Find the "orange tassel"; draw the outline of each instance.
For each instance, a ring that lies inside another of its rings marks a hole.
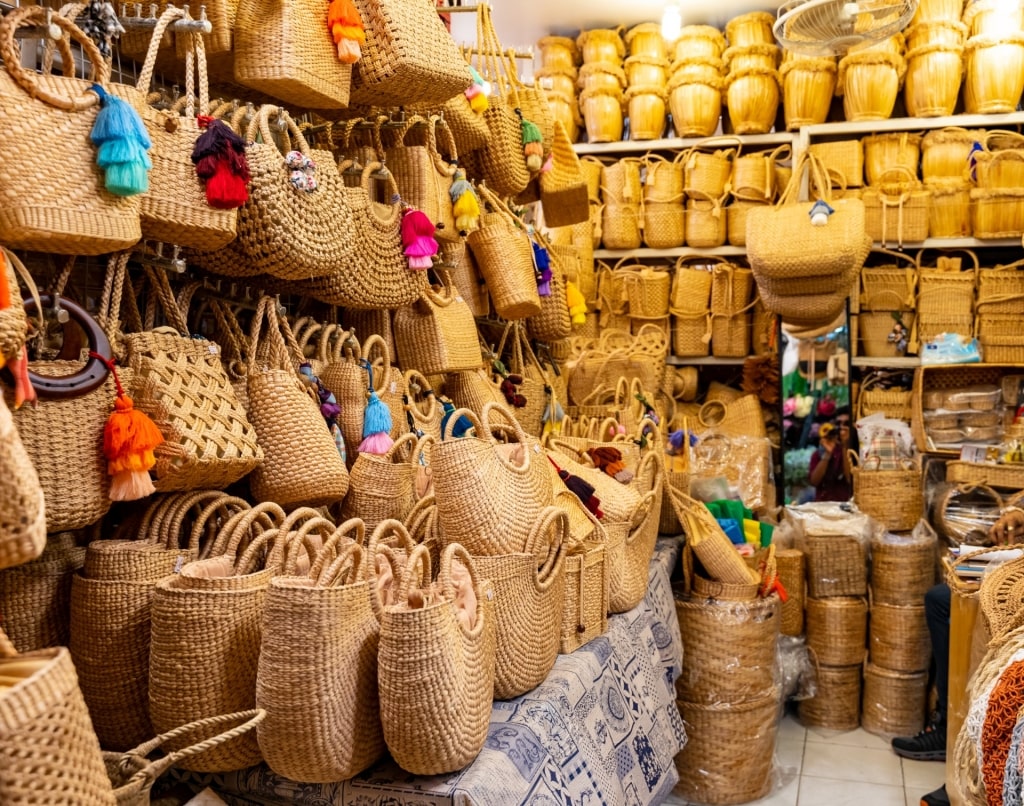
[[[338,50],[338,59],[344,63],[353,64],[361,58],[361,45],[366,42],[364,24],[357,9],[351,0],[332,0],[329,6],[327,24]]]

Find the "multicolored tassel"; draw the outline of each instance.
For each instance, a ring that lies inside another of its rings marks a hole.
[[[367,371],[369,379],[367,395],[367,402],[364,412],[362,439],[358,451],[384,456],[394,444],[390,434],[392,427],[392,420],[388,406],[378,397],[373,385],[373,366],[364,360],[362,364]]]
[[[458,439],[466,435],[473,427],[472,422],[462,414],[453,426],[452,435]],[[441,432],[446,434],[448,422],[456,410],[454,404],[448,400],[442,400],[442,406],[444,413],[441,425]]]
[[[470,102],[471,109],[474,113],[481,114],[489,109],[489,101],[486,87],[486,83],[477,70],[471,66],[469,67],[473,82],[465,91],[465,96]]]
[[[457,168],[454,174],[450,193],[456,225],[460,235],[464,236],[478,227],[481,213],[479,202],[476,192],[472,185],[466,178],[465,170]]]
[[[608,446],[587,449],[587,454],[594,463],[597,468],[621,483],[626,484],[632,481],[634,474],[626,467],[621,453],[618,449]]]
[[[516,110],[520,114],[522,138],[527,169],[532,173],[537,173],[542,169],[544,160],[543,139],[540,129],[536,124],[522,117],[520,111]]]
[[[362,55],[361,48],[366,42],[365,27],[358,10],[351,0],[331,0],[328,10],[327,22],[328,28],[337,47],[338,59],[345,64],[353,64],[360,60]]]
[[[544,297],[549,297],[552,293],[550,284],[552,279],[553,274],[550,261],[550,256],[547,250],[535,242],[531,241],[533,253],[537,284],[538,295]]]
[[[191,157],[198,176],[204,182],[207,202],[214,209],[235,209],[241,207],[248,199],[247,185],[251,178],[245,150],[245,142],[223,121],[207,116],[198,116],[197,121],[200,128],[204,130],[196,140]]]
[[[597,519],[603,519],[604,514],[600,507],[600,501],[595,494],[597,489],[580,477],[574,475],[559,467],[549,454],[549,460],[566,486]]]
[[[416,271],[426,270],[432,267],[439,250],[439,245],[434,236],[436,228],[427,215],[421,211],[408,207],[404,210],[401,222],[401,236],[405,254],[408,259],[410,269]]]
[[[90,140],[97,148],[97,165],[104,170],[106,190],[118,196],[130,196],[144,193],[149,189],[148,172],[152,167],[152,162],[147,152],[151,147],[151,141],[139,113],[128,102],[107,92],[101,85],[94,83],[89,89],[99,96],[101,107],[90,133]]]

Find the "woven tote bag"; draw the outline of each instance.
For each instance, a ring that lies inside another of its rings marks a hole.
[[[448,544],[441,556],[438,578],[440,593],[431,589],[429,552],[425,546],[416,546],[407,562],[395,605],[385,606],[371,585],[371,600],[381,616],[378,675],[381,719],[386,744],[393,758],[404,769],[416,775],[441,774],[461,769],[475,759],[485,743],[493,704],[495,657],[494,589],[489,581],[481,579],[468,552],[458,544]]]
[[[332,782],[351,778],[376,761],[385,750],[378,705],[377,658],[380,619],[371,606],[370,585],[377,583],[373,561],[364,562],[365,531],[361,520],[350,520],[341,525],[328,537],[307,575],[286,572],[271,579],[265,604],[256,693],[257,706],[266,710],[267,718],[258,728],[259,743],[269,767],[279,775],[303,782]]]
[[[149,191],[141,197],[140,214],[143,237],[167,243],[207,250],[218,250],[236,237],[237,209],[215,209],[208,204],[205,188],[197,173],[191,157],[197,138],[202,134],[196,115],[209,115],[209,95],[203,38],[198,34],[182,35],[189,47],[188,59],[193,62],[186,71],[184,115],[174,110],[161,111],[147,104],[142,107],[141,114],[153,144]],[[136,85],[140,95],[144,97],[149,92],[161,36],[169,24],[186,16],[182,9],[170,7],[161,14]],[[198,71],[198,88],[193,76]],[[195,100],[198,89],[198,108]]]
[[[394,315],[394,328],[400,364],[415,369],[427,375],[437,375],[470,370],[480,366],[481,358],[477,329],[473,314],[465,300],[454,285],[449,272],[443,271],[441,289],[427,287],[416,303],[397,310]]]
[[[326,303],[357,309],[392,309],[411,304],[419,297],[425,283],[421,273],[410,270],[404,253],[400,231],[402,208],[393,175],[380,163],[371,161],[363,169],[359,186],[341,188],[341,204],[351,212],[351,230],[346,230],[353,254],[332,264],[331,270],[318,278],[288,284],[286,291],[312,297]],[[375,195],[371,183],[375,179],[382,179],[388,187],[387,198],[394,200],[387,204],[374,201]],[[341,170],[345,169],[349,163],[342,163]]]
[[[133,399],[137,408],[147,414],[159,428],[165,441],[155,449],[154,485],[160,491],[226,487],[242,478],[259,465],[263,458],[253,427],[249,422],[221,362],[219,347],[215,343],[189,335],[188,325],[172,294],[164,270],[146,267],[150,302],[158,302],[169,324],[168,328],[125,334],[124,341],[128,363],[134,373]],[[126,268],[128,254],[122,253],[112,258],[115,288],[128,283]],[[112,300],[112,309],[118,309],[116,295]]]
[[[296,107],[329,110],[344,108],[349,104],[353,66],[339,61],[337,50],[326,22],[326,10],[318,0],[239,0],[234,28],[234,79],[239,83]]]
[[[646,594],[648,581],[649,565],[657,539],[660,516],[660,501],[662,493],[662,478],[656,480],[654,489],[646,493],[640,501],[628,530],[611,535],[606,543],[607,559],[609,566],[609,613],[627,612],[640,604]]]
[[[65,648],[47,649],[19,655],[4,632],[0,629],[0,672],[7,683],[0,695],[0,801],[11,806],[28,806],[45,803],[49,806],[115,806],[116,801],[104,765],[99,743],[90,723],[88,712],[80,691],[70,653]]]
[[[544,461],[544,454],[537,439],[529,437],[514,416],[500,404],[487,403],[479,416],[469,409],[460,409],[451,416],[442,441],[430,447],[430,462],[434,474],[439,523],[447,539],[462,544],[474,555],[496,555],[524,552],[532,526],[543,509],[552,504],[553,495],[549,469]],[[460,416],[464,416],[474,425],[475,435],[456,438],[451,433]],[[492,432],[500,427],[508,442],[499,444]],[[546,551],[537,560],[543,560]]]
[[[487,186],[479,185],[478,192],[491,210],[482,216],[480,227],[469,234],[467,241],[487,286],[496,313],[504,319],[522,319],[539,314],[541,310],[540,298],[537,289],[536,272],[531,242],[521,222],[499,198]]]
[[[262,501],[275,501],[285,506],[324,505],[342,501],[348,489],[348,475],[344,460],[320,412],[319,403],[311,398],[295,370],[301,358],[286,345],[285,339],[291,332],[287,325],[278,321],[275,302],[266,296],[260,300],[250,333],[249,395],[251,416],[258,442],[264,453],[264,462],[251,473],[250,486],[255,497]],[[267,358],[261,359],[261,345],[266,345]],[[260,336],[265,320],[267,333]]]
[[[441,427],[443,416],[443,410],[429,381],[423,374],[416,370],[406,370],[404,376],[407,390],[405,402],[406,420],[409,430],[421,437],[427,435],[438,441],[442,438]]]
[[[419,116],[408,118],[399,131],[396,145],[385,150],[386,164],[393,176],[403,201],[408,205],[424,213],[435,224],[435,237],[448,241],[459,241],[459,234],[455,222],[450,192],[455,168],[447,163],[438,151],[437,130],[440,125],[446,138],[447,152],[456,164],[458,155],[450,129],[440,116],[432,115],[428,120]],[[420,129],[425,133],[419,138]]]
[[[474,316],[486,317],[490,314],[491,308],[490,297],[484,281],[471,251],[464,241],[457,244],[447,243],[442,245],[441,254],[441,264],[450,274],[460,294],[466,301]]]
[[[0,498],[4,503],[0,516],[0,569],[16,566],[34,559],[43,552],[46,542],[46,516],[44,506],[44,493],[38,474],[15,426],[12,414],[1,394],[0,396]]]
[[[411,103],[442,103],[465,91],[473,81],[458,47],[438,16],[435,4],[429,0],[354,0],[366,28],[366,41],[353,75],[351,99],[354,104],[405,106]]]
[[[415,503],[415,491],[414,486],[418,455],[417,449],[418,437],[412,433],[406,433],[400,437],[385,455],[360,453],[351,469],[349,490],[341,507],[341,517],[346,520],[359,517],[371,533],[383,521],[391,519],[404,521]]]
[[[495,629],[496,646],[494,692],[495,699],[511,699],[532,690],[545,680],[557,657],[565,596],[565,556],[569,527],[567,514],[555,505],[545,509],[534,525],[530,541],[522,553],[494,557],[474,556],[476,571],[481,578],[489,580],[494,589]],[[547,555],[539,567],[536,557],[546,551]]]
[[[540,295],[540,312],[526,320],[527,332],[531,338],[543,341],[557,341],[568,338],[572,332],[572,325],[566,293],[566,274],[564,270],[565,261],[546,240],[537,234],[538,243],[548,251],[551,274],[548,296]]]
[[[568,226],[589,221],[590,214],[588,189],[579,158],[572,147],[572,143],[560,121],[555,121],[552,148],[552,168],[540,175],[541,200],[545,224],[550,227]]]
[[[88,140],[99,110],[99,96],[89,90],[93,83],[140,108],[142,103],[135,88],[110,83],[110,66],[88,36],[68,20],[41,7],[23,6],[5,14],[0,23],[0,55],[5,69],[0,72],[0,164],[20,167],[0,184],[0,241],[9,248],[78,255],[96,255],[127,248],[140,240],[139,196],[119,197],[104,189],[104,171],[96,165],[96,150]],[[44,30],[48,25],[56,26],[64,33],[57,45],[67,70],[75,63],[68,40],[80,45],[95,74],[91,79],[65,75],[38,75],[22,65],[15,32],[30,25]],[[46,154],[46,159],[26,160],[24,149],[29,142],[36,154]]]
[[[504,355],[507,343],[510,349],[508,364],[509,373],[522,377],[522,382],[517,385],[517,394],[525,399],[525,404],[513,409],[516,418],[528,435],[539,437],[542,429],[544,412],[548,402],[550,385],[545,371],[541,366],[529,343],[523,325],[518,322],[511,322],[507,324],[497,351],[499,356]],[[506,406],[512,405],[505,399]]]
[[[379,398],[389,409],[392,420],[391,436],[395,440],[408,430],[406,420],[405,400],[407,391],[405,379],[398,367],[392,363],[392,352],[383,336],[372,334],[363,341],[362,352],[373,368],[373,386]]]
[[[363,438],[364,414],[370,380],[369,374],[365,365],[363,349],[353,332],[341,330],[340,326],[328,325],[325,329],[320,341],[320,356],[323,367],[320,377],[322,382],[335,396],[342,410],[337,420],[345,441],[347,466],[351,468],[357,456],[357,449]]]

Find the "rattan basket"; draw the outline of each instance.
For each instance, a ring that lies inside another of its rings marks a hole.
[[[907,70],[904,86],[904,100],[908,115],[912,117],[940,117],[952,115],[957,103],[963,71],[963,45],[950,45],[939,43],[931,43],[917,47],[907,53]]]
[[[580,53],[575,41],[569,37],[557,36],[544,36],[538,42],[538,48],[540,52],[540,61],[542,69],[559,70],[575,73],[581,57]]]
[[[753,209],[765,206],[768,202],[734,199],[725,209],[727,224],[727,238],[730,245],[737,246],[746,246],[746,228],[747,214]]]
[[[730,73],[726,79],[726,104],[732,130],[738,134],[757,134],[771,131],[777,116],[781,90],[781,81],[778,70],[754,67]]]
[[[621,36],[621,29],[593,29],[582,31],[575,41],[582,55],[583,63],[604,62],[621,62],[625,54],[625,45]]]
[[[836,85],[837,75],[837,63],[835,57],[795,57],[784,62],[779,70],[782,80],[783,102],[785,123],[788,130],[795,130],[804,126],[824,123],[827,119]]]
[[[726,39],[720,29],[707,25],[687,25],[682,27],[679,35],[674,44],[674,54],[676,60],[686,59],[703,60],[720,58],[726,47]]]
[[[716,248],[725,244],[727,239],[727,217],[725,210],[720,201],[710,201],[691,199],[686,203],[686,211],[685,232],[687,245],[692,247],[701,249]]]
[[[800,721],[807,727],[815,727],[829,730],[848,731],[856,729],[859,725],[862,672],[862,664],[843,667],[835,667],[815,664],[817,693],[812,697],[799,702],[798,713]]]
[[[978,188],[971,190],[972,227],[975,238],[985,239],[1019,238],[1024,232],[1024,188],[992,191]]]
[[[819,535],[809,534],[807,538],[806,552],[808,572],[808,596],[818,599],[825,597],[857,597],[867,594],[866,550],[856,537],[845,535]],[[846,665],[839,663],[832,665]]]
[[[965,180],[968,176],[968,159],[975,144],[985,135],[982,130],[968,130],[956,127],[948,127],[927,133],[921,141],[921,173],[926,184],[938,179],[954,179]]]
[[[904,469],[891,470],[865,469],[859,466],[856,452],[850,450],[855,503],[859,509],[877,520],[891,531],[907,531],[913,528],[923,514],[924,508],[924,497],[921,466],[909,463]]]
[[[905,351],[901,350],[896,340],[892,335],[896,321],[894,316],[898,315],[906,332],[912,332],[916,315],[911,312],[862,312],[854,316],[858,326],[858,335],[856,341],[859,345],[860,355],[868,357],[896,357],[904,355]]]
[[[834,173],[841,179],[840,184],[848,188],[854,188],[862,186],[864,182],[864,150],[860,140],[838,140],[811,144],[809,147],[810,153],[817,157],[830,174]]]
[[[645,202],[642,209],[643,215],[643,231],[642,235],[645,246],[656,249],[669,249],[681,247],[685,241],[685,208],[681,202],[672,203]]]
[[[921,242],[927,239],[929,231],[929,218],[931,203],[931,192],[929,188],[902,177],[890,182],[883,181],[878,186],[865,188],[862,196],[865,212],[865,230],[872,240],[883,245],[894,243],[901,246],[906,242]]]
[[[935,583],[937,543],[935,533],[928,529],[922,536],[889,534],[872,539],[872,564],[871,585],[873,606],[919,606],[923,601],[925,592]]]
[[[931,198],[928,221],[928,238],[962,238],[971,237],[973,230],[971,212],[970,183],[960,179],[940,180],[929,181],[926,186],[931,194]]]
[[[607,249],[620,249],[624,250],[640,248],[642,241],[640,224],[642,220],[639,204],[609,204],[604,205],[601,218],[602,222],[602,245]]]
[[[901,252],[880,250],[881,253],[897,259],[897,262],[874,266],[864,266],[860,271],[861,289],[859,303],[861,311],[912,311],[915,305],[917,278],[917,262],[911,257]],[[898,261],[904,261],[907,265],[901,265]]]
[[[718,127],[721,113],[723,81],[717,68],[701,66],[702,70],[678,70],[673,73],[668,86],[668,101],[675,133],[677,137],[704,137],[712,135]]]
[[[927,672],[931,656],[931,645],[925,615],[924,605],[905,606],[882,604],[872,601],[870,617],[869,658],[871,663],[888,670],[907,673]]]
[[[661,26],[657,23],[642,23],[629,28],[624,37],[625,45],[632,56],[642,56],[649,59],[666,59],[668,55],[668,44],[662,34]]]
[[[969,317],[973,315],[974,291],[979,264],[976,254],[968,250],[956,250],[951,253],[940,253],[934,267],[924,267],[924,256],[927,252],[923,250],[917,256],[919,288],[917,310],[920,315],[932,315],[956,317]],[[966,254],[973,264],[967,269],[962,269],[962,254]],[[926,338],[922,335],[922,342]]]
[[[805,569],[805,560],[803,552],[795,549],[778,549],[776,555],[777,571],[780,583],[787,593],[787,601],[782,604],[780,610],[780,631],[782,635],[793,636],[802,635],[804,630],[804,610],[806,594]]]
[[[914,736],[924,727],[928,672],[907,673],[886,669],[869,662],[864,666],[863,697],[861,724],[865,731],[886,736]]]
[[[624,126],[623,97],[621,90],[605,89],[587,89],[580,92],[580,108],[583,116],[588,142],[594,143],[621,141]]]
[[[842,95],[846,120],[853,122],[887,119],[891,116],[905,69],[905,64],[902,57],[886,51],[850,52],[840,60],[838,70],[837,93]]]
[[[1024,33],[1018,31],[1008,34],[972,36],[965,45],[966,74],[963,93],[965,110],[968,114],[995,114],[1012,112],[1016,108],[1024,88]]]
[[[909,179],[917,178],[917,168],[920,158],[922,135],[905,132],[865,136],[863,143],[866,179],[869,185],[878,185],[893,177],[887,175],[901,168],[907,172]]]
[[[863,660],[866,646],[868,605],[863,597],[832,596],[828,598],[807,598],[805,610],[807,646],[814,651],[820,663],[831,666],[850,666]]]

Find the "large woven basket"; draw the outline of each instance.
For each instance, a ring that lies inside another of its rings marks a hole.
[[[849,666],[862,662],[866,648],[868,603],[864,598],[835,596],[824,599],[807,598],[806,603],[806,632],[808,645],[815,653],[820,663],[829,666]]]
[[[804,626],[804,608],[806,596],[805,567],[804,554],[797,549],[781,549],[776,552],[777,571],[780,583],[787,592],[788,600],[780,605],[780,631],[782,635],[793,636],[803,635]]]
[[[389,519],[405,520],[415,502],[414,481],[420,450],[415,433],[407,432],[402,435],[384,456],[360,451],[351,469],[349,489],[341,506],[342,519],[360,518],[364,523],[367,531],[373,532],[380,523]]]
[[[968,171],[968,158],[974,146],[983,136],[984,132],[976,130],[968,130],[956,127],[948,127],[940,130],[930,132],[924,136],[921,142],[921,175],[925,182],[931,182],[938,179],[965,179]]]
[[[606,544],[609,560],[609,614],[629,611],[640,604],[646,594],[649,574],[649,565],[657,539],[663,481],[659,475],[654,489],[644,494],[625,529],[621,528],[619,524],[609,525]],[[659,457],[649,454],[654,461],[660,461]],[[637,479],[643,474],[638,470]]]
[[[905,67],[902,56],[886,51],[864,51],[848,54],[840,60],[836,94],[842,94],[845,117],[849,121],[885,120],[892,115]]]
[[[921,468],[915,464],[896,470],[865,469],[857,466],[857,454],[850,450],[854,491],[854,501],[859,509],[879,521],[888,529],[894,531],[908,531],[914,527],[924,512],[924,495]]]
[[[958,99],[963,70],[963,45],[947,45],[940,42],[934,42],[911,49],[906,55],[908,65],[904,85],[904,98],[908,115],[915,117],[941,117],[953,114]]]
[[[811,598],[862,596],[867,593],[866,550],[857,537],[845,535],[812,535],[807,535],[808,593]],[[830,662],[826,665],[847,665],[842,663],[834,664]]]
[[[840,185],[849,188],[858,188],[864,183],[864,154],[862,142],[856,139],[831,141],[811,144],[809,148],[810,152],[817,157],[825,167],[830,175],[835,174],[840,180]]]
[[[927,672],[907,673],[886,669],[870,662],[864,666],[863,697],[861,724],[866,731],[886,736],[914,736],[924,727],[927,690]]]
[[[723,806],[753,802],[767,794],[772,786],[772,751],[775,745],[780,704],[780,693],[776,690],[767,696],[740,704],[703,705],[677,701],[687,734],[687,743],[675,760],[680,779],[673,791],[688,801]]]
[[[604,541],[591,541],[582,543],[577,550],[569,552],[565,559],[565,597],[559,648],[560,653],[569,654],[605,632],[607,628],[609,573],[606,557],[606,549]]]
[[[856,729],[859,725],[862,673],[862,664],[858,664],[844,667],[833,667],[816,664],[816,693],[813,697],[800,701],[798,708],[799,719],[805,726],[823,728],[828,730],[847,731]]]
[[[1015,109],[1024,88],[1024,35],[1019,30],[995,35],[972,36],[965,44],[966,74],[963,93],[965,110],[968,114],[994,114],[1010,112]]]
[[[887,670],[906,673],[927,672],[931,656],[931,647],[924,605],[908,606],[888,605],[872,602],[870,620],[869,657],[871,663]]]
[[[935,582],[937,541],[934,533],[929,530],[922,535],[887,535],[872,539],[872,564],[871,587],[874,605],[918,606],[923,601],[924,595]]]
[[[726,103],[732,129],[738,134],[756,134],[769,132],[775,124],[781,93],[780,79],[778,71],[772,68],[752,67],[730,73],[726,80]]]
[[[699,63],[698,70],[686,69],[675,69],[669,82],[668,88],[669,108],[671,112],[674,131],[678,137],[706,137],[712,135],[719,126],[722,103],[722,91],[724,84],[719,69]]]
[[[863,142],[865,169],[868,185],[883,184],[889,172],[904,168],[912,177],[917,177],[917,167],[920,159],[922,136],[908,132],[899,133],[870,135],[865,137]]]
[[[905,242],[920,242],[928,238],[931,201],[931,189],[919,184],[905,168],[899,168],[882,175],[878,185],[866,188],[861,196],[865,211],[865,230],[873,241],[883,244],[895,243],[901,246]]]
[[[837,66],[835,57],[820,57],[814,58],[800,57],[787,60],[782,65],[780,71],[783,84],[783,100],[786,128],[790,130],[798,129],[803,126],[823,123],[827,118],[836,84]]]

